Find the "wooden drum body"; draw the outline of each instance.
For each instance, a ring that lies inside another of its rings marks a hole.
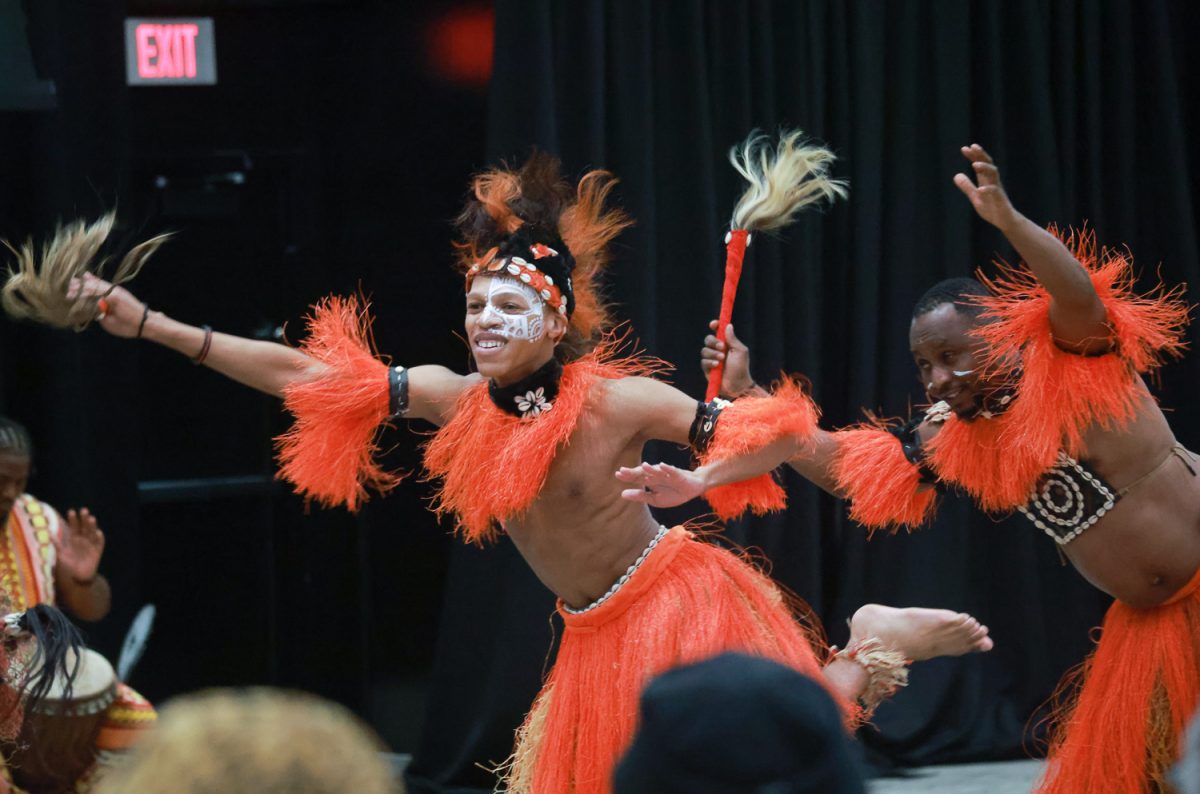
[[[95,742],[107,710],[115,698],[117,682],[113,668],[105,658],[94,651],[85,649],[79,654],[80,666],[69,698],[65,697],[63,681],[57,680],[36,712],[27,709],[17,742],[6,743],[5,754],[14,783],[34,794],[74,790],[74,782],[91,768],[96,758]],[[74,665],[74,658],[68,658],[68,669]]]

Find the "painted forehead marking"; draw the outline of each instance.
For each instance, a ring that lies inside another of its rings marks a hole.
[[[542,301],[541,297],[537,292],[527,285],[515,280],[507,278],[494,278],[489,285],[488,294],[489,298],[502,293],[509,292],[518,294],[525,298],[532,304],[540,304]]]
[[[935,332],[929,332],[928,331],[920,334],[911,342],[913,348],[928,344],[939,345],[943,345],[947,344],[947,340],[943,337]]]
[[[519,294],[532,304],[540,304],[544,301],[535,289],[517,280],[502,274],[485,274],[489,280],[486,290],[486,296],[489,300],[499,293],[508,292]],[[477,291],[475,285],[479,284],[479,280],[475,279],[467,295],[485,293],[481,286]]]

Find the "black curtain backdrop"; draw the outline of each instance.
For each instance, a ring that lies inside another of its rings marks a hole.
[[[461,324],[461,282],[452,272],[448,221],[458,208],[467,174],[484,164],[485,84],[449,79],[434,58],[437,33],[465,11],[488,19],[489,6],[444,0],[411,5],[382,0],[28,0],[4,4],[0,20],[28,48],[39,78],[55,83],[54,108],[0,107],[0,239],[46,238],[57,222],[119,209],[115,249],[164,229],[178,232],[132,285],[136,295],[181,320],[241,335],[268,335],[281,324],[296,338],[307,306],[329,292],[370,294],[383,315],[375,328],[380,347],[401,356],[419,340],[423,362],[462,366],[465,349],[448,331]],[[289,686],[337,699],[366,717],[395,751],[410,751],[417,743],[451,536],[425,510],[426,487],[409,477],[390,500],[375,500],[359,516],[311,508],[272,480],[271,438],[287,425],[277,403],[153,345],[114,339],[94,327],[78,335],[0,319],[0,411],[29,425],[37,447],[31,491],[62,509],[87,504],[108,535],[101,569],[114,585],[114,613],[84,628],[91,644],[114,660],[135,610],[154,601],[159,615],[144,659],[129,682],[156,702],[202,687],[249,684]],[[216,86],[126,87],[123,20],[180,14],[214,17],[219,80]],[[411,434],[398,432],[388,464],[410,472],[419,461]]]
[[[1102,243],[1129,246],[1150,285],[1157,269],[1167,282],[1198,282],[1193,111],[1185,101],[1194,87],[1193,24],[1179,7],[1163,3],[977,2],[501,2],[497,4],[496,55],[488,126],[490,159],[519,161],[533,145],[559,155],[571,173],[604,166],[623,178],[618,199],[639,222],[617,245],[610,292],[648,351],[680,364],[676,384],[699,396],[698,347],[720,298],[724,230],[740,185],[724,153],[751,130],[797,127],[835,148],[852,196],[823,214],[805,217],[780,240],[755,240],[734,317],[760,381],[783,369],[811,376],[829,427],[852,423],[864,407],[895,417],[921,399],[906,342],[911,305],[931,283],[1013,255],[999,234],[977,219],[950,179],[963,166],[959,146],[979,141],[996,157],[1015,206],[1038,222],[1094,226]],[[861,739],[881,763],[916,764],[1013,757],[1037,750],[1039,708],[1063,672],[1081,659],[1108,600],[1060,562],[1053,543],[1019,518],[993,520],[951,497],[933,525],[910,535],[867,537],[834,501],[788,472],[788,512],[731,526],[729,536],[764,550],[778,579],[805,597],[823,617],[833,642],[845,640],[845,619],[863,602],[969,610],[990,626],[997,647],[991,654],[917,664],[909,687],[884,707]],[[508,548],[454,551],[424,745],[410,777],[416,791],[491,785],[473,763],[504,758],[520,715],[533,697],[552,637],[551,598]],[[1160,394],[1180,440],[1196,449],[1200,433],[1191,390],[1200,375],[1200,356],[1193,354],[1162,373]],[[652,450],[653,455],[679,460],[674,450]]]

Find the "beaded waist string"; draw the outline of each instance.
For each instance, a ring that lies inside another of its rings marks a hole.
[[[618,591],[631,577],[670,530],[665,526],[660,526],[659,530],[639,556],[628,568],[625,573],[614,582],[607,592],[586,606],[578,609],[572,608],[564,603],[562,607],[565,612],[575,615],[586,613],[597,608],[615,595]]]

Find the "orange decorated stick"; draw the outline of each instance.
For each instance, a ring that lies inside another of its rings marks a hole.
[[[731,149],[728,157],[734,167],[750,184],[734,208],[730,232],[726,238],[727,250],[725,276],[716,337],[723,343],[730,322],[746,248],[754,231],[774,231],[791,223],[799,211],[807,206],[846,196],[846,182],[828,177],[828,170],[836,158],[830,150],[819,146],[805,145],[802,132],[784,130],[774,148],[766,135],[754,132],[742,144]],[[721,361],[710,371],[706,402],[718,396],[725,363]]]

